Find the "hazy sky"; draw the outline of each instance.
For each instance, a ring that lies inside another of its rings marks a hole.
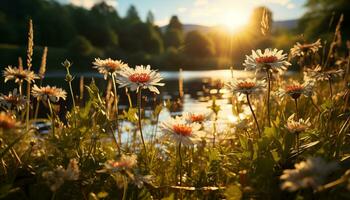
[[[163,25],[168,23],[170,16],[175,14],[179,16],[180,20],[184,23],[188,24],[215,25],[227,25],[238,26],[247,21],[251,13],[252,9],[260,5],[265,5],[273,11],[273,16],[274,20],[298,19],[305,11],[303,5],[306,0],[104,0],[110,5],[115,6],[120,15],[124,16],[130,5],[135,5],[142,19],[145,19],[146,13],[150,10],[154,13],[157,25]],[[56,0],[65,3],[70,3],[90,8],[95,3],[103,0]]]

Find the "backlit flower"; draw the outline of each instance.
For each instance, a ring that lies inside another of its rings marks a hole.
[[[282,72],[287,69],[287,67],[291,65],[290,63],[286,61],[287,55],[288,54],[283,54],[283,50],[271,49],[265,49],[264,54],[260,49],[256,51],[252,50],[252,55],[248,56],[246,56],[246,59],[243,64],[245,66],[245,70],[256,70],[256,72],[263,70],[265,71],[267,70],[271,70],[274,72]]]
[[[7,108],[8,109],[16,108],[18,110],[22,110],[24,107],[26,103],[26,98],[18,93],[17,94],[17,89],[14,89],[14,91],[9,93],[8,95],[0,94],[0,106],[3,106]]]
[[[165,138],[168,139],[173,140],[178,143],[180,143],[186,145],[192,145],[196,142],[199,141],[201,136],[203,136],[203,132],[201,130],[200,132],[201,126],[199,123],[193,122],[195,123],[189,123],[182,117],[177,117],[175,118],[171,118],[168,120],[164,122],[160,126]]]
[[[120,60],[114,60],[110,58],[102,60],[103,59],[95,58],[95,60],[93,63],[94,66],[93,67],[97,69],[99,73],[103,75],[106,80],[107,78],[107,76],[110,75],[116,75],[116,73],[120,71],[123,68],[129,66],[125,63],[124,63]]]
[[[115,172],[122,169],[131,169],[135,166],[137,165],[137,156],[134,154],[130,155],[122,155],[119,161],[109,160],[104,164],[106,169],[111,171],[114,172]]]
[[[233,80],[227,84],[226,84],[229,89],[233,92],[239,93],[240,94],[244,94],[248,95],[254,93],[259,92],[263,90],[265,86],[265,82],[263,81],[258,81],[254,78],[255,79],[234,80]]]
[[[34,85],[32,89],[32,95],[35,97],[40,99],[44,101],[47,101],[48,99],[53,102],[58,102],[60,98],[64,99],[65,101],[66,97],[66,93],[63,89],[55,87],[56,86],[50,87],[52,86],[40,87],[36,86],[38,85]]]
[[[29,82],[35,81],[33,80],[39,78],[33,71],[25,70],[20,68],[9,66],[3,71],[3,75],[5,79],[4,81],[6,82],[9,80],[14,80],[17,84],[18,82],[22,82],[25,80]]]
[[[117,76],[117,80],[120,85],[119,87],[128,87],[133,91],[137,91],[140,89],[148,89],[152,92],[159,94],[159,91],[156,86],[164,86],[164,83],[159,82],[163,79],[160,74],[156,71],[151,69],[150,65],[145,66],[141,65],[142,66],[136,66],[134,70],[134,68],[126,67],[122,68],[119,73],[119,76]]]
[[[67,169],[65,169],[61,166],[57,166],[54,170],[50,171],[44,171],[42,175],[44,179],[45,179],[47,184],[53,192],[57,191],[64,183],[66,181],[74,181],[79,179],[80,170],[79,169],[78,163],[75,159],[71,159],[67,167]]]
[[[4,112],[1,112],[0,115],[0,129],[7,130],[15,128],[17,125],[17,121],[10,115]]]
[[[336,69],[326,70],[326,71],[321,69],[323,68],[319,65],[318,65],[313,69],[306,69],[304,73],[304,76],[306,80],[313,79],[317,81],[321,81],[332,80],[338,77],[342,77],[344,74],[344,70],[342,69]]]
[[[306,130],[311,126],[311,123],[309,122],[309,118],[305,120],[301,118],[297,121],[294,120],[295,115],[294,114],[290,116],[287,121],[286,127],[289,132],[298,134],[305,131]]]
[[[333,162],[329,163],[325,162],[322,158],[316,157],[312,158],[309,158],[305,161],[295,164],[295,169],[288,169],[284,170],[280,178],[283,182],[281,186],[281,190],[287,190],[292,192],[297,190],[312,187],[310,188],[316,189],[324,183],[325,179],[331,172],[337,168],[337,164]]]
[[[291,48],[290,52],[292,57],[300,57],[304,56],[308,54],[313,54],[315,53],[322,47],[320,39],[319,38],[316,42],[312,43],[306,43],[302,44],[298,42]]]
[[[304,96],[308,97],[312,96],[313,92],[314,82],[310,80],[308,81],[307,81],[302,84],[295,82],[291,84],[286,85],[284,88],[280,88],[278,94],[283,97],[283,96],[287,95],[294,99],[298,99],[301,95],[306,95]]]
[[[188,121],[190,123],[196,122],[197,123],[202,123],[210,119],[211,113],[209,112],[197,113],[187,112],[189,113],[184,113],[183,116],[187,122]]]

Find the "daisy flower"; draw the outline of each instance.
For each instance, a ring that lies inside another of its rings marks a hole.
[[[79,179],[80,170],[79,169],[78,163],[75,159],[71,159],[66,169],[64,169],[61,165],[56,167],[55,169],[51,171],[47,171],[43,172],[42,176],[46,181],[47,184],[53,192],[57,191],[64,183],[66,181],[75,181]]]
[[[135,166],[137,165],[137,156],[134,154],[130,155],[122,155],[119,161],[109,160],[104,164],[106,170],[114,172],[118,171],[122,169],[131,169]]]
[[[9,66],[3,70],[3,75],[5,79],[4,81],[6,82],[10,80],[14,80],[16,84],[17,83],[22,82],[25,80],[29,82],[33,82],[34,80],[39,78],[33,71],[25,70],[20,68]]]
[[[199,130],[201,129],[201,125],[198,123],[189,123],[182,117],[178,117],[174,118],[171,118],[168,120],[162,123],[160,127],[166,138],[170,139],[187,146],[192,145],[196,142],[200,140],[200,138],[203,134],[203,132]]]
[[[304,71],[304,76],[306,80],[313,79],[317,81],[333,80],[334,79],[338,77],[342,77],[344,73],[344,70],[342,69],[335,69],[324,71],[323,71],[321,66],[319,65],[318,65],[313,69],[306,69],[305,73]]]
[[[314,82],[310,80],[311,81],[307,81],[302,84],[295,82],[291,84],[285,86],[285,88],[280,88],[278,94],[282,97],[286,95],[287,95],[294,99],[298,99],[301,95],[306,95],[304,96],[308,97],[312,96],[313,92]]]
[[[18,109],[16,110],[22,110],[24,107],[26,103],[26,98],[22,96],[18,93],[17,94],[17,89],[14,89],[13,92],[9,92],[9,94],[8,95],[0,94],[0,106],[3,106],[7,108],[7,109],[16,108]]]
[[[288,169],[284,170],[280,178],[283,182],[281,186],[281,190],[287,190],[291,192],[298,191],[296,190],[312,187],[310,188],[316,189],[324,183],[328,175],[337,168],[337,164],[333,162],[329,163],[325,162],[322,158],[316,157],[312,157],[314,158],[309,158],[305,161],[295,164],[295,169]]]
[[[66,98],[66,93],[63,89],[55,87],[56,86],[50,87],[52,86],[40,87],[36,86],[38,85],[34,85],[32,89],[32,95],[35,97],[40,99],[44,101],[47,101],[48,99],[53,102],[58,102],[61,97],[64,101]]]
[[[286,61],[287,57],[287,54],[283,54],[283,50],[271,49],[266,49],[263,53],[260,49],[256,51],[252,50],[252,55],[248,56],[246,56],[246,59],[243,64],[245,66],[245,70],[256,70],[256,72],[263,70],[268,71],[266,70],[271,70],[275,72],[282,72],[287,69],[287,67],[291,65],[290,63]]]
[[[306,43],[302,44],[298,42],[291,48],[290,52],[292,57],[301,57],[311,53],[313,54],[317,52],[322,46],[321,44],[321,40],[319,38],[316,42],[312,43]]]
[[[18,124],[16,120],[10,115],[5,113],[6,112],[1,112],[0,115],[0,129],[7,130],[15,128]]]
[[[247,95],[258,92],[262,91],[266,85],[264,81],[258,81],[254,78],[255,79],[234,80],[233,80],[229,83],[225,85],[233,92],[236,92],[240,94],[244,94]]]
[[[93,63],[93,68],[96,68],[100,74],[104,75],[104,79],[107,79],[107,76],[110,75],[115,75],[123,68],[128,67],[128,65],[120,60],[114,60],[110,58],[106,59],[103,60],[99,58],[95,58],[95,60]]]
[[[309,118],[305,120],[304,120],[301,118],[297,121],[294,120],[294,114],[293,114],[288,118],[287,122],[286,126],[285,126],[290,133],[294,133],[298,134],[305,131],[306,130],[311,126],[311,123],[309,122]]]
[[[194,113],[188,112],[189,113],[184,113],[183,116],[187,122],[188,121],[190,123],[194,123],[194,122],[198,123],[202,123],[210,119],[211,115],[211,113],[209,112],[198,113]]]
[[[137,91],[140,89],[148,89],[152,92],[159,94],[159,90],[154,86],[164,86],[164,83],[159,82],[163,79],[160,74],[156,71],[151,69],[150,65],[145,66],[141,65],[140,66],[136,66],[135,69],[128,67],[124,67],[119,71],[119,75],[117,78],[117,82],[121,85],[118,87],[128,87],[133,91]]]

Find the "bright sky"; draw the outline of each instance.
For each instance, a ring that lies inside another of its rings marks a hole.
[[[187,24],[197,24],[210,26],[221,25],[236,27],[244,24],[248,19],[253,9],[258,6],[264,5],[272,10],[274,20],[283,20],[300,18],[305,11],[303,6],[306,0],[104,0],[110,5],[115,6],[120,15],[124,16],[130,5],[135,5],[141,18],[145,19],[147,13],[150,9],[154,13],[156,22],[160,26],[167,24],[171,16],[175,14],[178,15],[182,23]],[[104,1],[102,0],[56,0],[65,3],[70,3],[83,6],[89,8],[97,2]]]

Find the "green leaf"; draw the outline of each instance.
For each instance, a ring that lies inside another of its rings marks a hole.
[[[2,151],[0,153],[0,159],[3,158],[4,155],[17,143],[21,140],[22,140],[22,138],[30,131],[28,131],[18,137],[11,143]]]
[[[325,110],[328,109],[332,108],[333,106],[333,102],[332,101],[328,99],[328,100],[325,101],[321,106],[321,108]]]
[[[228,186],[225,192],[225,194],[224,194],[227,199],[228,200],[240,200],[242,197],[242,193],[240,187],[237,185],[232,185]]]
[[[170,196],[163,198],[161,199],[164,200],[174,200],[174,196],[175,196],[173,192],[171,195],[170,193]]]
[[[271,137],[275,137],[278,135],[276,134],[277,132],[275,127],[265,127],[264,130],[264,136],[271,138]]]

